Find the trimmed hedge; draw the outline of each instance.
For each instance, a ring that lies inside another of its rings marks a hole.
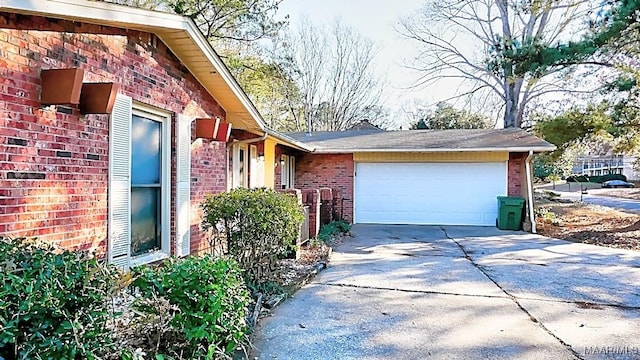
[[[602,183],[606,181],[613,180],[618,180],[627,181],[626,175],[621,174],[608,174],[600,176],[576,175],[572,175],[566,178],[566,182],[583,182]]]
[[[201,205],[204,213],[204,219],[201,225],[205,231],[211,231],[210,244],[212,252],[216,253],[221,251],[235,259],[243,272],[248,285],[256,286],[273,278],[277,260],[292,250],[299,233],[303,218],[302,209],[296,198],[288,194],[264,188],[252,189],[237,188],[227,192],[208,196]]]

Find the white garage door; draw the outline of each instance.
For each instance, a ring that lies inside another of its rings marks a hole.
[[[357,163],[355,181],[355,223],[413,224],[480,225],[494,225],[497,217],[497,196],[507,194],[507,169],[506,162],[498,163]]]

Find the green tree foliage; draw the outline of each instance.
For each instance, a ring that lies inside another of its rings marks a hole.
[[[512,75],[517,77],[532,73],[536,76],[540,76],[552,68],[593,62],[597,64],[598,62],[592,60],[594,55],[623,47],[620,39],[637,36],[638,27],[638,17],[640,13],[640,0],[610,0],[602,3],[598,18],[591,24],[592,32],[577,41],[573,41],[549,43],[533,37],[530,41],[521,42],[506,38],[500,38],[502,45],[494,48],[488,61],[488,65],[494,72],[499,73],[505,68],[512,68]]]
[[[530,1],[510,0],[430,0],[416,17],[403,21],[401,30],[404,36],[416,42],[421,50],[411,67],[419,71],[420,75],[416,85],[429,85],[454,79],[462,83],[460,89],[452,98],[469,98],[483,103],[486,108],[503,116],[504,127],[521,127],[528,104],[534,100],[554,92],[564,92],[568,90],[553,80],[555,69],[544,71],[520,71],[518,62],[511,58],[516,49],[530,49],[554,43],[559,39],[574,38],[576,33],[584,32],[587,25],[580,26],[595,4],[587,0],[534,0]]]
[[[282,0],[102,0],[143,8],[180,14],[191,18],[210,42],[264,117],[268,126],[281,130],[290,130],[296,127],[291,116],[291,109],[297,107],[299,102],[299,90],[292,77],[293,68],[281,55],[281,48],[274,52],[264,45],[272,41],[281,47],[280,34],[287,25],[287,20],[276,20],[275,15]]]
[[[206,37],[211,40],[228,40],[246,42],[251,42],[270,37],[276,34],[287,23],[283,21],[275,21],[275,15],[282,0],[103,0],[131,6],[170,12],[189,17],[194,21]]]
[[[590,104],[585,107],[574,107],[556,116],[542,116],[537,118],[534,128],[535,133],[558,147],[557,151],[561,151],[571,145],[577,143],[582,143],[597,153],[605,153],[609,150],[616,152],[632,152],[640,150],[640,110],[635,106],[630,106],[623,102],[613,103],[605,101],[598,104]]]
[[[264,58],[257,55],[241,58],[226,58],[231,70],[259,110],[267,124],[270,128],[280,131],[304,131],[304,125],[303,120],[296,116],[301,105],[301,91],[294,78],[292,72],[294,68],[286,59],[278,58]]]
[[[533,168],[534,176],[539,178],[557,181],[560,178],[565,178],[573,173],[573,166],[576,162],[579,156],[584,153],[585,147],[579,143],[575,143],[569,146],[565,146],[561,151],[557,151],[550,153],[536,154],[533,163]]]
[[[409,129],[416,130],[422,130],[427,129],[431,130],[460,129],[485,129],[491,127],[489,119],[482,115],[473,113],[463,109],[457,109],[450,105],[445,103],[439,103],[434,111],[429,111],[420,108],[415,116],[416,120]]]
[[[556,116],[545,116],[537,119],[534,129],[536,134],[560,148],[570,143],[574,143],[585,139],[589,136],[604,132],[611,133],[616,131],[610,115],[610,108],[609,104],[605,102],[598,105],[589,104],[586,108],[574,107]]]
[[[583,107],[574,107],[557,116],[543,118],[536,126],[536,131],[561,149],[576,142],[590,144],[605,139],[612,144],[614,152],[635,152],[640,146],[640,108],[638,104],[640,97],[640,64],[637,59],[640,52],[640,24],[637,19],[640,12],[640,1],[634,0],[604,1],[603,9],[592,24],[592,32],[580,40],[549,46],[540,46],[534,49],[524,47],[515,50],[508,58],[517,65],[520,71],[540,71],[550,68],[592,61],[597,64],[610,66],[615,71],[609,71],[607,80],[603,84],[600,94],[593,94],[606,100]]]

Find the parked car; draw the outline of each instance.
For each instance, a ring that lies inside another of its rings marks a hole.
[[[601,187],[604,188],[633,188],[635,184],[620,180],[610,180],[602,183]]]

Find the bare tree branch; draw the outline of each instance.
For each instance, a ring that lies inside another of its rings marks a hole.
[[[584,19],[594,5],[589,0],[534,0],[530,1],[508,0],[430,0],[420,14],[401,22],[399,33],[420,45],[422,49],[414,61],[406,67],[417,71],[419,76],[412,86],[426,86],[444,79],[462,79],[471,84],[471,89],[454,96],[486,96],[490,93],[503,104],[504,127],[519,127],[530,100],[550,92],[538,89],[547,77],[551,78],[558,68],[574,66],[568,63],[536,73],[517,75],[515,64],[504,62],[493,64],[488,59],[521,44],[537,43],[549,45],[561,39],[565,40],[572,37],[585,23]],[[610,66],[606,61],[594,61],[589,64]]]

